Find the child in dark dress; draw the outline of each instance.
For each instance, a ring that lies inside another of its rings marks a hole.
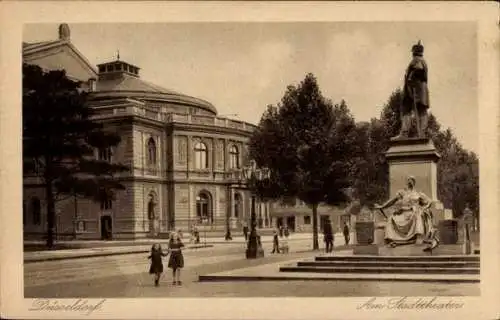
[[[150,256],[148,256],[148,259],[151,259],[151,263],[149,271],[149,273],[154,275],[154,280],[155,286],[159,286],[159,282],[161,275],[163,272],[163,268],[162,257],[167,256],[167,254],[163,253],[162,249],[160,244],[157,243],[152,246]]]
[[[169,245],[169,250],[171,254],[169,260],[168,267],[172,269],[173,273],[173,285],[180,285],[181,283],[180,278],[181,270],[184,266],[184,260],[183,255],[181,249],[184,246],[179,235],[175,233],[173,233],[170,238]]]

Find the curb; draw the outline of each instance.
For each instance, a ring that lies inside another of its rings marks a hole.
[[[375,276],[368,278],[345,278],[340,276],[338,277],[304,277],[270,276],[229,276],[207,275],[197,277],[199,282],[243,282],[276,281],[284,281],[288,282],[293,281],[366,281],[389,282],[416,282],[439,283],[479,283],[481,279],[460,279],[456,278],[448,279],[436,279],[414,278],[379,278]]]
[[[24,264],[31,263],[51,261],[70,260],[99,257],[110,256],[117,256],[130,254],[147,253],[151,250],[133,250],[131,251],[119,252],[97,253],[93,253],[71,256],[48,257],[42,258],[36,258],[24,260]],[[187,250],[214,247],[211,245],[206,245],[196,246],[189,247],[184,250]]]

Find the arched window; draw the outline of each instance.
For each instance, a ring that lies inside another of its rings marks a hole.
[[[196,143],[194,148],[195,158],[195,168],[198,169],[204,169],[208,168],[208,152],[207,147],[204,143],[200,142]]]
[[[40,225],[41,223],[41,203],[39,198],[35,197],[33,197],[31,202],[31,206],[32,220],[34,225]]]
[[[152,138],[150,138],[147,143],[147,160],[149,165],[154,165],[156,164],[157,150],[155,140]]]
[[[196,203],[197,215],[199,222],[203,224],[211,224],[213,221],[213,217],[211,207],[211,198],[209,194],[205,192],[200,192],[197,197],[196,199]]]
[[[229,150],[229,154],[230,168],[233,169],[238,169],[240,168],[239,153],[237,146],[233,145],[232,145]]]
[[[240,194],[239,193],[235,193],[234,196],[234,217],[236,217],[236,218],[240,216],[242,209],[242,198]]]

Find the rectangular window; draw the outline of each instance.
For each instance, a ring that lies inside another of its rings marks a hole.
[[[307,225],[311,224],[311,217],[309,216],[304,216],[304,224]]]
[[[112,152],[111,148],[101,148],[99,149],[98,150],[98,160],[105,161],[106,161],[110,162],[112,157]]]

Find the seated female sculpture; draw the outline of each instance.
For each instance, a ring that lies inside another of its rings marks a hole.
[[[415,178],[410,176],[407,180],[407,187],[397,193],[395,197],[389,200],[382,205],[375,204],[375,209],[382,209],[396,205],[396,210],[388,219],[385,230],[385,242],[392,247],[405,244],[424,243],[428,244],[424,251],[433,250],[439,243],[436,234],[436,230],[433,225],[431,208],[432,200],[422,193],[415,190]]]

